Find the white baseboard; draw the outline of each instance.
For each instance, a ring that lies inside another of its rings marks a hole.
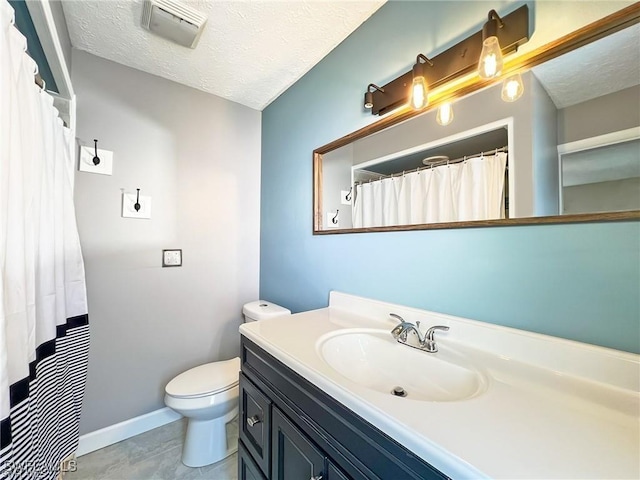
[[[77,457],[81,456],[150,430],[172,422],[182,418],[182,416],[169,408],[165,407],[155,411],[118,423],[84,435],[80,436],[78,448],[76,452]]]

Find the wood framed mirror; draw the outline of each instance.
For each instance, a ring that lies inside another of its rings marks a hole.
[[[640,4],[635,4],[506,63],[502,76],[493,82],[474,77],[437,93],[426,110],[416,111],[404,106],[373,123],[313,151],[313,234],[326,234],[622,220],[640,218],[640,60],[637,50],[640,36]],[[518,73],[524,85],[523,96],[513,103],[501,101],[503,80]],[[447,102],[453,106],[454,122],[444,127],[436,124],[437,109]]]

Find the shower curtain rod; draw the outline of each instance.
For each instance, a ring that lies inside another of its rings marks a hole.
[[[357,181],[353,183],[356,185],[382,180],[386,178],[390,178],[424,170],[433,168],[434,167],[463,162],[470,158],[478,156],[483,156],[486,154],[496,154],[499,152],[508,152],[508,145],[503,147],[497,148],[485,151],[451,160],[443,160],[437,161],[427,166],[424,166],[392,174],[380,174],[378,180],[371,179],[363,181]],[[368,173],[374,173],[373,171]]]

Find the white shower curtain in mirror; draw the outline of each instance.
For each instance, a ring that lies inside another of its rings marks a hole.
[[[35,64],[25,52],[26,41],[13,25],[13,11],[5,0],[0,1],[0,194],[0,479],[53,480],[58,476],[61,462],[76,450],[78,442],[78,426],[86,375],[89,338],[85,278],[73,204],[73,183],[72,136],[58,117],[51,96],[41,91],[34,83]]]
[[[354,228],[478,220],[497,219],[504,218],[504,194],[507,153],[499,152],[494,155],[486,155],[470,158],[463,162],[431,168],[357,185],[353,213]]]

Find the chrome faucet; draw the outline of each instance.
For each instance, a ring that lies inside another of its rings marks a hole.
[[[402,343],[406,342],[408,333],[413,330],[418,336],[420,339],[420,333],[414,324],[405,321],[401,316],[394,313],[390,313],[389,315],[401,322],[391,331],[392,337]]]
[[[450,327],[438,325],[429,328],[423,338],[420,329],[420,322],[418,321],[414,324],[406,321],[400,316],[390,312],[390,316],[398,320],[400,323],[391,330],[392,337],[400,343],[425,351],[429,353],[434,353],[439,350],[435,341],[434,336],[436,330],[448,331]],[[419,347],[416,347],[406,342],[410,332],[414,332],[418,339]]]

